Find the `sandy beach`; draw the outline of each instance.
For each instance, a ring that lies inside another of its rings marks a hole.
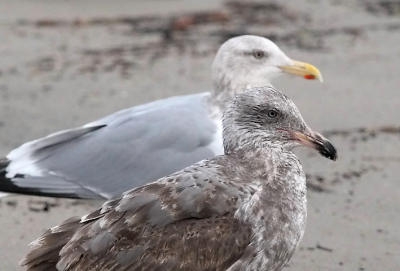
[[[127,1],[86,0],[76,1],[0,1],[0,153],[2,157],[14,148],[25,142],[59,130],[78,126],[124,108],[166,97],[210,90],[212,86],[210,65],[219,45],[230,37],[241,34],[256,34],[271,38],[292,58],[306,61],[317,66],[324,76],[324,83],[285,77],[275,80],[274,85],[281,89],[295,101],[308,124],[334,142],[340,158],[335,162],[323,159],[313,151],[298,150],[309,181],[307,230],[300,247],[286,270],[298,271],[337,270],[400,270],[400,183],[398,169],[400,162],[400,96],[398,92],[400,85],[400,2],[344,0],[320,1],[316,0],[286,1],[186,1],[173,0]],[[0,270],[19,270],[18,262],[28,250],[28,244],[48,228],[57,224],[71,216],[80,216],[99,206],[101,202],[18,196],[14,195],[0,199]]]

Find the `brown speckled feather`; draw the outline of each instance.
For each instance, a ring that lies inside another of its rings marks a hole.
[[[131,230],[124,230],[117,233],[111,249],[104,253],[94,255],[87,253],[65,269],[82,270],[98,270],[102,269],[111,270],[225,270],[241,256],[250,239],[250,227],[241,225],[238,221],[232,221],[232,217],[224,216],[204,219],[200,221],[196,219],[189,219],[170,224],[165,227],[137,227]]]
[[[48,230],[38,239],[31,243],[32,248],[28,255],[21,261],[21,265],[26,265],[29,270],[35,271],[39,271],[56,270],[56,265],[59,260],[59,253],[62,248],[71,238],[77,229],[80,227],[79,218],[70,218],[62,223],[61,226],[54,227]]]
[[[244,188],[240,185],[239,176],[231,171],[229,180],[225,177],[226,171],[230,171],[225,157],[219,157],[213,160],[201,162],[175,174],[150,184],[125,193],[121,199],[106,202],[102,208],[86,216],[79,221],[71,220],[59,227],[51,229],[41,238],[40,247],[32,250],[23,263],[30,267],[44,265],[47,269],[49,261],[42,256],[49,250],[53,253],[50,263],[59,261],[57,267],[61,270],[97,270],[101,267],[110,270],[156,270],[157,263],[172,270],[203,270],[206,265],[212,270],[225,270],[243,251],[250,239],[250,227],[232,216],[242,198],[249,198],[255,192],[252,187]],[[63,239],[56,238],[61,228],[66,228]],[[35,261],[39,256],[46,260]],[[201,249],[193,253],[193,247]],[[70,231],[67,225],[71,225],[73,231]],[[59,258],[55,252],[61,253]]]

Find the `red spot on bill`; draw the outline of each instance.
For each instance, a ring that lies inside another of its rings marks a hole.
[[[305,74],[304,78],[310,80],[316,79],[315,78],[315,76],[310,74],[306,75]]]

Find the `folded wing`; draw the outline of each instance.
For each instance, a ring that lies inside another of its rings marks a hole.
[[[212,162],[205,161],[151,184],[125,193],[121,199],[106,202],[102,208],[80,219],[71,219],[58,226],[51,229],[32,244],[32,249],[22,263],[32,270],[40,270],[51,267],[48,263],[57,263],[58,270],[104,270],[224,270],[239,258],[250,241],[251,228],[234,218],[234,213],[241,199],[239,195],[251,193],[219,179],[218,167]]]
[[[63,131],[25,144],[11,152],[0,164],[0,191],[39,195],[70,197],[75,198],[112,198],[133,187],[139,186],[181,169],[198,161],[216,155],[212,147],[218,131],[215,122],[210,118],[205,101],[208,94],[191,95],[175,97],[123,110],[107,117],[79,128]]]

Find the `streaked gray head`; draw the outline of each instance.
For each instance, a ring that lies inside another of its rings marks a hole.
[[[234,152],[239,149],[246,148],[262,148],[281,147],[290,149],[297,145],[302,144],[316,149],[323,155],[331,159],[336,159],[336,150],[330,142],[319,134],[314,132],[308,127],[294,103],[286,96],[279,91],[271,87],[264,87],[260,88],[254,88],[237,95],[231,104],[225,111],[223,120],[224,132],[224,147],[226,153]]]

